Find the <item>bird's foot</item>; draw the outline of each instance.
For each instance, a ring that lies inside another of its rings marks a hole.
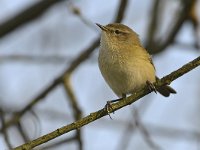
[[[153,82],[152,84],[151,82],[147,80],[146,83],[150,92],[152,92],[152,91],[156,93],[157,95],[157,91],[154,85],[153,86]]]
[[[112,118],[110,114],[112,112],[114,115],[114,110],[112,106],[112,103],[115,103],[119,101],[124,98],[126,98],[126,94],[122,94],[122,98],[108,101],[107,102],[104,108],[107,112],[111,120]]]
[[[112,104],[112,101],[107,101],[107,102],[104,108],[107,112],[111,120],[112,118],[110,114],[112,111],[114,115],[114,111],[113,108],[111,104]]]

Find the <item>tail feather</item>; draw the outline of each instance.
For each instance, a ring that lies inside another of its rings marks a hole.
[[[171,87],[167,85],[166,85],[164,86],[163,86],[157,89],[158,92],[162,95],[166,97],[169,97],[171,93],[172,94],[176,94],[177,92]],[[156,80],[160,80],[159,79],[156,75]]]
[[[160,93],[160,94],[166,97],[169,97],[170,94],[176,94],[177,92],[171,87],[167,85],[163,86],[156,90]]]

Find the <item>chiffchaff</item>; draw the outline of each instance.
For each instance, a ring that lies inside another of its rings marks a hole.
[[[114,24],[109,24],[105,26],[98,24],[102,31],[101,36],[99,56],[98,61],[100,70],[105,80],[113,91],[115,92],[118,97],[126,97],[127,94],[132,94],[138,90],[139,88],[143,87],[148,83],[152,89],[154,87],[152,83],[158,79],[155,74],[155,68],[153,64],[150,56],[147,51],[143,47],[137,34],[133,30],[126,26],[122,24],[116,23],[112,23]],[[157,90],[161,94],[167,98],[171,93],[176,93],[176,91],[167,85],[155,90]]]

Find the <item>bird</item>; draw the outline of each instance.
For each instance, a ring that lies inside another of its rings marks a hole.
[[[162,95],[166,97],[170,96],[170,94],[176,94],[176,92],[173,88],[168,85],[165,85],[155,90],[155,86],[152,84],[159,79],[156,75],[156,70],[152,60],[151,55],[147,51],[142,45],[139,38],[138,34],[126,25],[119,23],[112,23],[104,26],[98,23],[96,24],[101,30],[100,46],[98,60],[98,65],[101,73],[103,77],[109,86],[116,95],[120,98],[124,98],[129,94],[133,94],[139,89],[147,85],[152,90],[156,92],[157,91]]]

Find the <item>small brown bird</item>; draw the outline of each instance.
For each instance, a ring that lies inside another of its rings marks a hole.
[[[102,31],[101,36],[99,56],[98,61],[100,70],[105,80],[113,91],[115,92],[118,97],[126,97],[127,94],[133,94],[137,90],[142,87],[144,87],[147,83],[151,89],[154,88],[153,83],[158,79],[155,74],[155,68],[151,58],[147,51],[143,47],[137,34],[131,29],[127,26],[119,23],[112,23],[114,24],[109,24],[105,26],[98,24]],[[167,85],[155,90],[167,98],[171,93],[176,93],[176,91]]]

